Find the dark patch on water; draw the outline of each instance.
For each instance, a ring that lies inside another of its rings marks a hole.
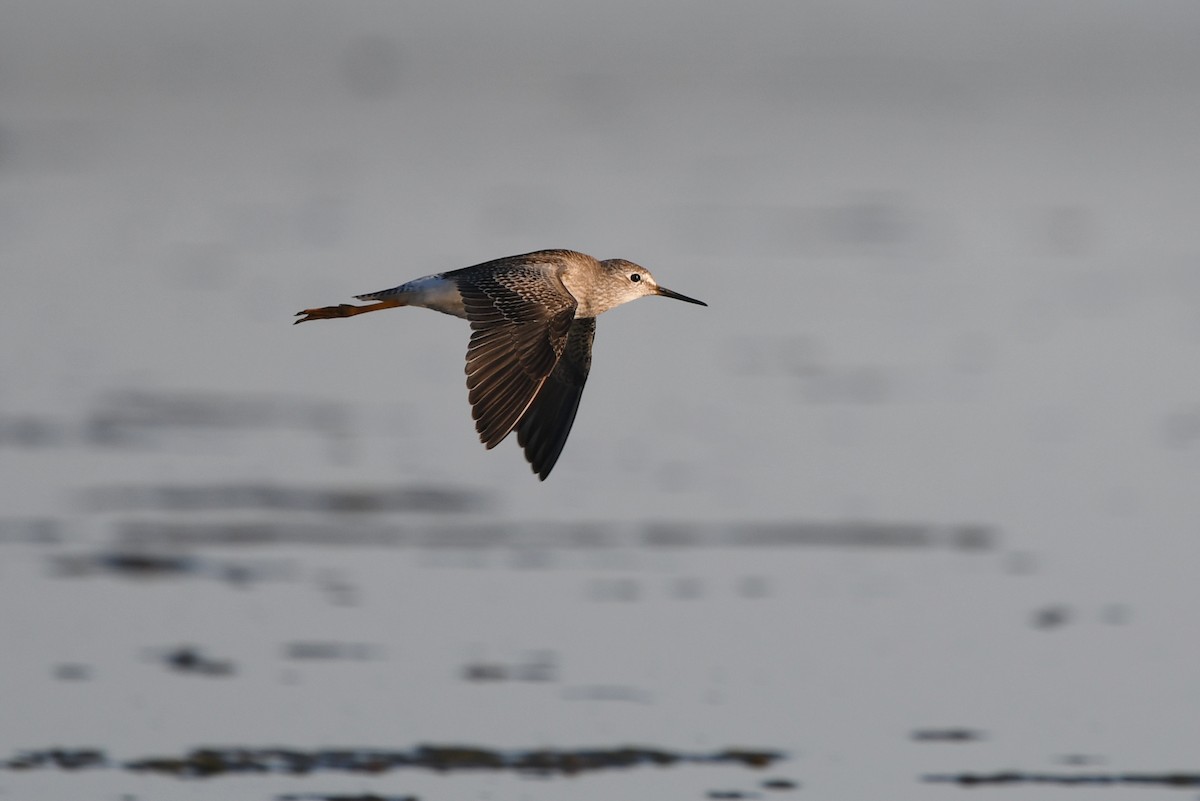
[[[511,568],[554,568],[559,556],[553,549],[602,550],[639,546],[655,548],[766,547],[814,547],[860,549],[916,549],[940,547],[969,552],[991,551],[998,537],[992,527],[976,524],[939,526],[914,523],[856,521],[701,524],[686,522],[657,522],[638,527],[609,522],[561,523],[534,521],[464,521],[396,525],[370,522],[359,517],[340,520],[293,519],[290,514],[277,520],[241,520],[133,519],[113,521],[114,536],[122,543],[178,547],[257,545],[405,546],[446,552],[511,549]],[[268,486],[233,485],[201,487],[119,487],[91,491],[88,501],[95,510],[197,512],[215,509],[226,511],[265,510],[287,512],[463,512],[483,505],[482,496],[450,489],[408,489],[365,491],[302,490]]]
[[[76,749],[53,748],[51,749],[22,751],[10,759],[0,764],[5,769],[16,771],[50,768],[57,768],[65,770],[76,770],[88,768],[101,768],[111,766],[103,750],[90,748]]]
[[[321,771],[378,774],[398,769],[419,768],[443,773],[466,771],[506,771],[543,777],[570,776],[603,770],[692,765],[730,765],[757,769],[766,768],[785,757],[780,751],[753,749],[732,749],[703,753],[689,753],[634,746],[575,750],[546,749],[505,751],[463,745],[421,745],[409,750],[353,749],[333,749],[306,751],[297,749],[220,747],[196,749],[184,755],[143,757],[119,763],[119,767],[130,772],[163,774],[184,778],[207,778],[230,774],[283,774],[302,775]],[[0,765],[8,770],[107,768],[117,766],[99,749],[50,749],[22,751]]]
[[[0,415],[0,447],[8,447],[27,450],[56,447],[60,447],[71,439],[69,428],[59,421],[32,415]]]
[[[764,798],[764,793],[750,790],[728,789],[715,789],[707,791],[706,798],[727,801],[734,801],[742,799],[759,799]],[[800,784],[790,779],[777,778],[765,780],[759,784],[762,789],[773,791],[785,791],[797,789]]]
[[[626,685],[588,685],[565,688],[562,693],[562,699],[567,700],[577,700],[611,702],[628,702],[640,704],[648,704],[653,703],[653,694],[649,691]]]
[[[139,441],[144,435],[171,429],[230,429],[234,430],[276,428],[309,430],[322,434],[340,434],[347,430],[349,417],[346,407],[339,403],[279,397],[256,397],[209,393],[162,393],[140,390],[121,391],[104,398],[86,423],[93,443],[116,445]]]
[[[331,570],[322,570],[317,577],[317,583],[321,591],[329,602],[335,606],[346,607],[357,606],[361,599],[361,591],[359,586],[343,576],[339,571]]]
[[[86,681],[92,679],[92,670],[90,666],[82,663],[62,663],[54,666],[52,674],[55,679],[61,681]]]
[[[749,546],[771,546],[794,545],[888,548],[923,548],[934,544],[933,530],[929,526],[918,524],[855,522],[806,523],[799,522],[774,524],[749,524],[736,527],[729,532],[731,542]]]
[[[521,659],[511,663],[477,660],[470,661],[461,669],[461,676],[465,681],[479,683],[511,681],[535,683],[552,682],[557,681],[559,673],[557,653],[547,650],[541,650],[528,653]]]
[[[1043,630],[1050,630],[1063,627],[1068,624],[1073,616],[1072,610],[1065,605],[1058,604],[1047,606],[1034,611],[1031,616],[1031,625],[1035,628]]]
[[[771,589],[769,580],[766,577],[754,575],[747,575],[739,578],[736,582],[736,591],[740,597],[748,599],[764,599],[770,596]]]
[[[198,646],[190,645],[181,645],[161,653],[158,657],[168,668],[176,672],[209,677],[229,677],[235,673],[234,663],[230,660],[214,658],[205,654]]]
[[[461,673],[462,677],[465,681],[476,683],[501,682],[508,678],[506,666],[497,663],[477,662],[471,662],[464,666]]]
[[[94,488],[85,494],[85,503],[91,511],[158,511],[181,512],[221,510],[261,510],[336,513],[371,513],[394,512],[421,513],[458,513],[474,511],[485,505],[482,494],[465,490],[439,487],[408,487],[360,489],[292,487],[270,484],[220,484],[216,485],[131,485]]]
[[[982,731],[959,727],[950,728],[935,728],[914,730],[911,734],[911,739],[918,742],[962,743],[977,742],[985,740],[985,735]]]
[[[382,659],[383,647],[378,644],[328,641],[293,641],[283,645],[283,655],[285,659],[301,661],[370,661]]]
[[[976,524],[968,524],[950,528],[948,535],[948,540],[951,546],[960,550],[971,551],[991,550],[995,546],[996,534],[992,527]]]
[[[200,561],[190,556],[111,552],[112,553],[56,555],[51,561],[55,575],[61,577],[80,577],[106,573],[142,577],[161,577],[195,573]]]
[[[799,783],[793,780],[784,778],[777,778],[765,780],[760,785],[765,789],[779,791],[784,791],[798,789]]]
[[[1104,764],[1106,761],[1104,757],[1096,755],[1082,754],[1067,754],[1056,757],[1054,761],[1064,765],[1078,766],[1095,765]]]
[[[135,579],[158,579],[188,577],[203,577],[212,578],[240,587],[267,579],[290,578],[291,568],[283,563],[251,563],[246,561],[217,560],[182,554],[161,554],[133,551],[113,551],[93,554],[62,554],[51,557],[51,569],[54,576],[62,578],[81,578],[99,575],[105,575]]]
[[[588,584],[587,592],[589,600],[604,602],[635,602],[640,600],[642,595],[642,588],[640,582],[634,578],[624,577],[616,578],[599,578],[591,580]]]
[[[782,521],[767,523],[732,523],[727,526],[698,525],[681,522],[657,522],[647,525],[642,532],[640,541],[643,546],[667,548],[729,546],[757,547],[790,547],[901,548],[905,549],[939,547],[968,551],[986,551],[994,548],[998,537],[993,527],[982,524],[933,525],[929,524],[879,521]]]
[[[935,774],[923,776],[923,781],[931,783],[948,783],[971,787],[982,786],[997,786],[1038,784],[1068,786],[1101,786],[1124,785],[1159,786],[1174,788],[1200,788],[1200,773],[1169,772],[1165,773],[1031,773],[1016,771],[1002,771],[990,774],[972,773],[948,774]]]
[[[409,544],[411,536],[405,529],[395,526],[358,523],[278,521],[274,522],[187,522],[159,520],[130,520],[114,522],[114,535],[120,542],[135,545],[152,545],[178,547],[229,546],[310,546],[315,545],[388,547]]]
[[[704,540],[704,532],[695,525],[681,522],[664,523],[649,524],[642,533],[641,544],[648,547],[692,547],[709,544]]]
[[[57,545],[63,542],[62,525],[60,521],[50,518],[37,517],[39,518],[8,518],[0,519],[0,543],[7,544]]]

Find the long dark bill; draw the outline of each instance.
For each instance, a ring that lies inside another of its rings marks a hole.
[[[709,305],[702,301],[678,293],[661,286],[656,287],[656,294],[662,296],[686,302],[703,306]]]

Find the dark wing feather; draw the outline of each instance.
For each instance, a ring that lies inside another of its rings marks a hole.
[[[531,404],[562,354],[577,304],[548,264],[528,261],[525,257],[514,257],[448,273],[456,280],[472,330],[466,361],[467,383],[473,416],[481,440],[488,449],[494,447],[512,431]]]
[[[583,318],[572,321],[562,355],[518,425],[517,431],[518,439],[534,472],[543,480],[549,475],[560,455],[572,427],[590,368],[592,348],[596,323],[595,318]]]

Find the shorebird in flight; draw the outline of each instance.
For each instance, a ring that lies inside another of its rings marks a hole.
[[[420,306],[469,320],[472,330],[466,356],[467,384],[472,413],[482,443],[491,450],[514,430],[534,473],[544,481],[557,462],[572,426],[589,371],[597,315],[643,296],[658,295],[704,306],[708,304],[661,287],[647,269],[623,259],[598,260],[571,250],[546,250],[494,260],[469,267],[419,278],[390,289],[357,296],[358,300],[375,302],[360,306],[347,304],[302,310],[296,323],[344,317],[400,306]]]

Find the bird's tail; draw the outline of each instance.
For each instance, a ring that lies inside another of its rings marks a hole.
[[[387,289],[365,294],[354,296],[356,300],[367,301],[392,301],[397,305],[407,305],[407,301],[405,297],[408,293],[408,285],[406,284]]]

